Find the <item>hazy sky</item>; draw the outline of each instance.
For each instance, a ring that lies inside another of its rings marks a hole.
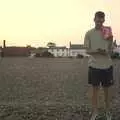
[[[103,10],[106,14],[106,25],[110,25],[112,26],[114,35],[117,40],[120,40],[120,33],[119,35],[120,27],[120,15],[119,8],[120,0],[0,0],[0,45],[2,44],[2,40],[6,40],[7,41],[7,45],[25,45],[30,44],[33,46],[44,46],[50,41],[54,42],[58,45],[64,45],[68,46],[70,41],[77,44],[83,43],[83,39],[86,31],[91,28],[94,27],[93,16],[94,18],[94,13],[99,10]]]

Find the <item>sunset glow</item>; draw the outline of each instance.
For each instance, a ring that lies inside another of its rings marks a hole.
[[[113,30],[114,37],[118,40],[120,40],[120,36],[119,33],[120,29],[119,24],[120,19],[119,6],[120,0],[114,0],[116,1],[110,0],[0,0],[0,45],[2,45],[2,41],[5,39],[7,43],[5,44],[9,45],[13,45],[22,46],[30,45],[38,47],[39,46],[46,46],[47,42],[51,41],[56,43],[58,45],[64,45],[68,46],[70,40],[73,43],[79,43],[77,44],[83,43],[83,41],[84,35],[86,31],[94,26],[93,18],[96,11],[101,10],[105,12],[106,14],[106,20],[105,24],[107,25],[111,25],[111,26]]]

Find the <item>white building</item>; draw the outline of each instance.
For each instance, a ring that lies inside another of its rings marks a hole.
[[[118,47],[114,47],[113,52],[116,52],[120,54],[120,46],[116,46]]]
[[[71,42],[70,42],[69,55],[70,56],[75,57],[79,54],[82,55],[87,56],[86,51],[86,50],[83,44],[71,44]]]
[[[78,54],[88,57],[87,53],[86,55],[86,50],[83,44],[71,44],[71,43],[70,41],[70,45],[68,49],[66,46],[57,46],[48,48],[44,48],[42,47],[38,49],[36,49],[32,51],[31,52],[32,56],[31,54],[31,57],[35,55],[33,54],[39,53],[39,54],[45,51],[47,51],[54,55],[54,57],[70,57],[68,56],[72,57],[76,57]]]
[[[0,59],[2,56],[2,47],[0,45]]]
[[[69,53],[68,55],[68,48],[67,48],[64,46],[60,47],[54,47],[48,48],[48,52],[52,53],[55,57],[68,57]]]

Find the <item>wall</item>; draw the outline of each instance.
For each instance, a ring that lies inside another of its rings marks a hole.
[[[59,57],[59,56],[63,57],[67,57],[68,55],[68,49],[48,49],[48,52],[52,53],[55,57]]]
[[[86,49],[70,49],[69,53],[70,51],[69,55],[72,56],[77,56],[79,54],[85,54],[86,53]]]
[[[3,48],[4,56],[28,56],[30,53],[30,49],[25,47],[5,47],[7,48]]]

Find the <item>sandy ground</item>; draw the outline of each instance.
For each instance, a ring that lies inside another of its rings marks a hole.
[[[91,109],[91,89],[87,82],[87,59],[83,60],[78,59],[58,58],[51,58],[47,59],[45,58],[35,58],[31,59],[29,58],[4,58],[0,64],[0,120],[89,120],[90,113]],[[115,120],[120,120],[120,82],[119,84],[120,76],[120,61],[114,61],[115,64],[114,69],[114,75],[115,83],[111,90],[112,95],[111,104],[111,109],[113,116]],[[101,90],[99,98],[100,98],[99,105],[100,109],[104,104],[103,91]]]

